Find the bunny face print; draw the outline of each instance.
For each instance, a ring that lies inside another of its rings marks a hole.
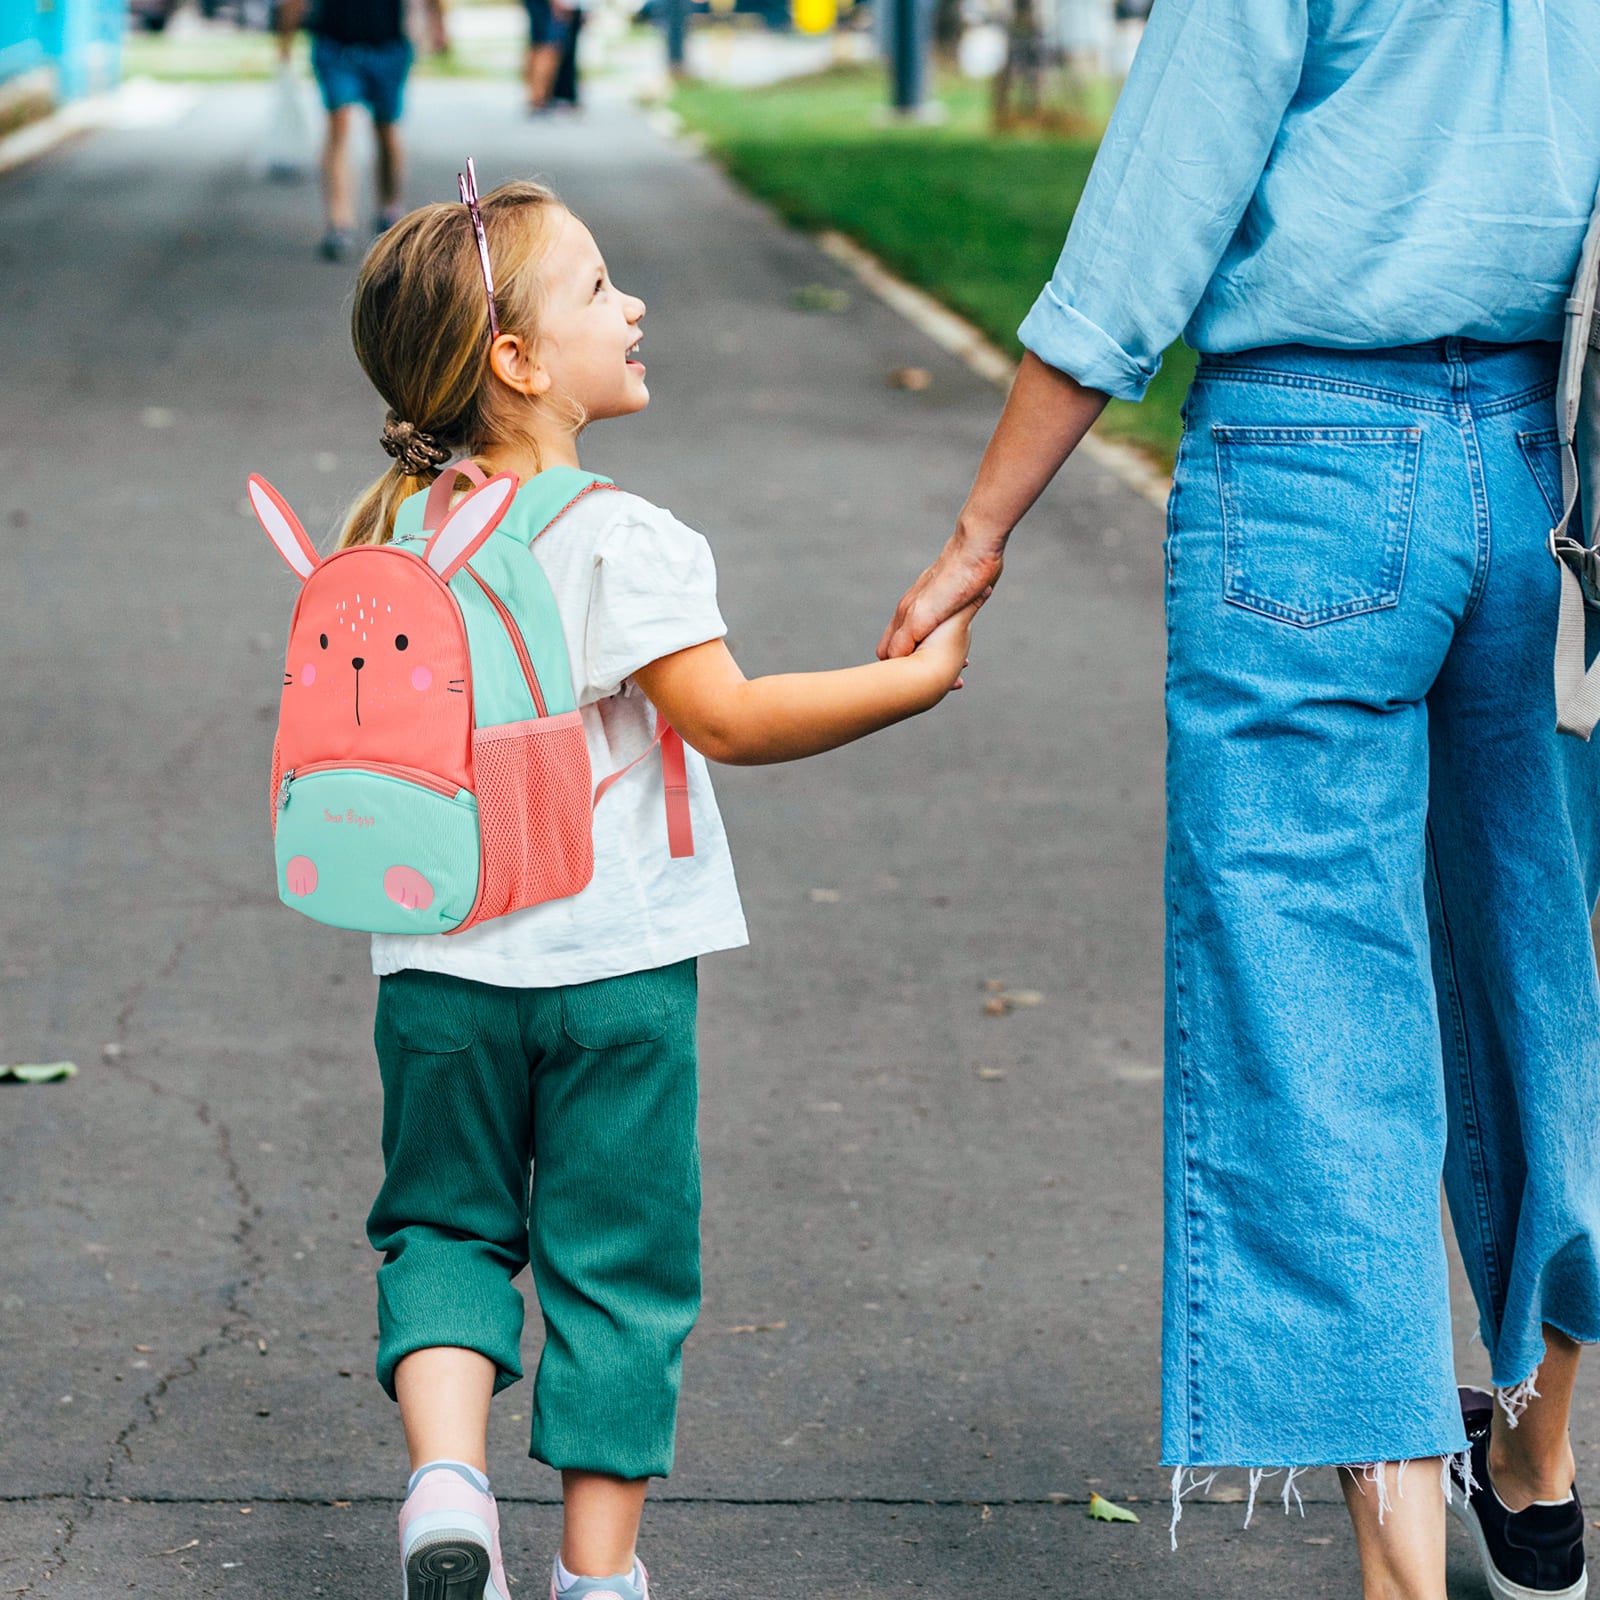
[[[282,765],[294,769],[312,751],[318,761],[336,760],[418,768],[468,785],[472,720],[467,638],[459,610],[446,585],[495,528],[515,493],[516,479],[503,474],[465,498],[429,542],[422,558],[386,545],[354,546],[321,560],[282,497],[260,478],[250,479],[251,504],[276,547],[305,584],[293,617],[284,674],[280,732]]]

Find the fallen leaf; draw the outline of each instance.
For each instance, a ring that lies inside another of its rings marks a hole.
[[[1092,1492],[1088,1507],[1088,1516],[1099,1521],[1137,1523],[1141,1520],[1136,1514],[1106,1499],[1097,1492]]]
[[[927,369],[914,366],[893,368],[887,375],[888,386],[912,392],[924,391],[931,387],[933,380],[932,375]]]
[[[163,1556],[169,1556],[196,1547],[201,1543],[197,1537],[182,1545],[158,1553]]]
[[[794,290],[790,297],[791,305],[797,310],[839,314],[848,310],[851,300],[849,291],[813,283]]]
[[[736,1325],[723,1330],[728,1334],[732,1335],[755,1334],[785,1330],[787,1326],[786,1321],[782,1320],[768,1323]]]
[[[25,1063],[0,1065],[0,1082],[12,1082],[32,1084],[60,1081],[74,1077],[78,1070],[77,1065],[69,1060],[49,1063]]]

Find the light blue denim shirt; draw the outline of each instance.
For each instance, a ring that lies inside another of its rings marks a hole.
[[[1202,351],[1227,352],[1285,343],[1372,350],[1458,335],[1494,342],[1560,338],[1561,311],[1600,180],[1600,0],[1158,0],[1052,278],[1018,332],[1023,344],[1050,365],[1117,397],[1139,400],[1177,334]]]

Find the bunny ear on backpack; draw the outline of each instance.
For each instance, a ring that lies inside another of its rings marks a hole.
[[[446,583],[466,564],[492,533],[508,510],[521,482],[514,473],[502,473],[491,478],[459,503],[428,542],[424,550],[424,560]]]
[[[248,481],[248,491],[251,504],[259,521],[287,563],[304,582],[320,563],[320,558],[298,519],[280,494],[261,475],[251,474]]]

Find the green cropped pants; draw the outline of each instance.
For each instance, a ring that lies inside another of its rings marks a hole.
[[[497,1365],[496,1391],[519,1379],[524,1303],[512,1280],[530,1262],[546,1329],[533,1397],[531,1455],[553,1467],[599,1471],[631,1479],[667,1474],[672,1466],[682,1347],[700,1308],[700,1273],[696,1050],[696,963],[690,962],[563,988],[508,988],[410,969],[381,979],[374,1036],[384,1089],[382,1146],[387,1173],[366,1228],[378,1252],[379,1382],[393,1398],[395,1365],[416,1349],[449,1345],[477,1350]]]

